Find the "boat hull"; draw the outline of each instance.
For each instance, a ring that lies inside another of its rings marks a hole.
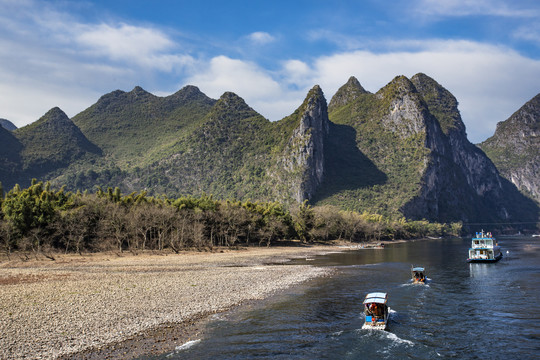
[[[379,322],[375,324],[374,324],[370,322],[366,322],[362,327],[362,329],[382,330],[386,330],[387,329],[387,325],[386,322]]]
[[[470,259],[472,258],[467,259],[467,262],[472,263],[493,263],[498,261],[503,257],[501,252],[499,255],[492,259]]]

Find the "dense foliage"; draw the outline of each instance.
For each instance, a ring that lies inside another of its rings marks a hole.
[[[55,252],[75,253],[105,251],[130,251],[135,253],[145,250],[171,250],[177,252],[183,249],[211,249],[218,246],[267,245],[277,244],[296,239],[306,242],[326,242],[338,239],[355,242],[415,238],[427,236],[458,235],[461,230],[461,224],[438,224],[421,221],[391,220],[380,215],[339,210],[330,206],[312,207],[305,202],[291,213],[280,203],[261,202],[219,201],[208,195],[197,197],[190,196],[171,199],[164,196],[152,197],[143,192],[122,195],[118,188],[99,189],[94,193],[74,193],[51,189],[50,184],[34,181],[30,187],[22,189],[17,185],[4,196],[0,196],[0,240],[3,251],[9,255],[13,250],[23,254],[40,253],[53,258]]]

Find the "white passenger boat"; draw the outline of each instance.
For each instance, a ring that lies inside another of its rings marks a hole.
[[[472,244],[469,250],[469,256],[467,260],[469,262],[495,262],[501,259],[503,255],[495,239],[490,232],[485,233],[483,230],[479,233],[477,232],[475,237],[472,238]]]
[[[365,322],[361,329],[374,329],[383,330],[387,329],[389,309],[387,305],[387,300],[388,298],[387,293],[377,292],[367,294],[363,303],[364,304]]]

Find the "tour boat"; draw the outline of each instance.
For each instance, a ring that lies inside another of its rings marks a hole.
[[[387,329],[389,309],[387,305],[387,293],[377,292],[367,294],[363,303],[364,304],[365,322],[361,329],[372,329],[383,330]]]
[[[469,250],[469,256],[467,260],[469,262],[495,262],[501,259],[503,255],[495,239],[490,232],[485,233],[483,230],[479,233],[477,232],[475,237],[472,238],[472,244]]]
[[[415,283],[424,284],[426,283],[425,268],[423,267],[412,267],[411,271],[412,273],[412,282]]]

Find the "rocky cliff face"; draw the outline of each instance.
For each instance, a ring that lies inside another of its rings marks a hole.
[[[540,93],[524,105],[509,118],[498,124],[494,135],[479,145],[496,165],[504,177],[509,180],[525,193],[529,195],[538,202],[540,202]]]
[[[289,139],[285,149],[282,161],[284,167],[286,171],[290,176],[290,184],[293,197],[298,203],[311,199],[319,186],[323,180],[325,169],[324,155],[325,149],[325,139],[328,133],[329,124],[326,100],[322,91],[319,86],[315,86],[308,94],[303,104],[299,110],[299,120],[298,125],[294,130],[292,135]]]

